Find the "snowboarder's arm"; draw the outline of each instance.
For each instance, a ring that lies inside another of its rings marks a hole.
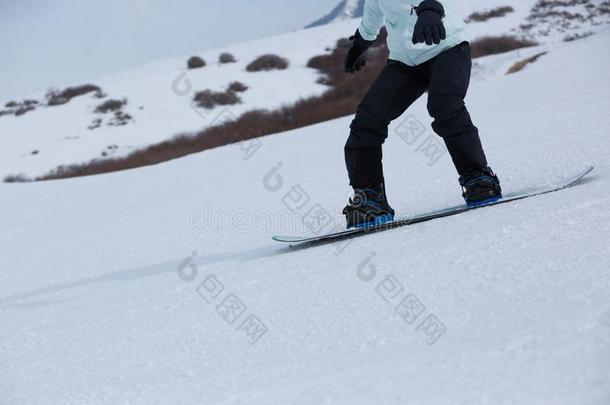
[[[367,41],[374,41],[377,37],[384,22],[384,16],[379,6],[379,0],[365,0],[363,17],[358,30],[363,39]]]

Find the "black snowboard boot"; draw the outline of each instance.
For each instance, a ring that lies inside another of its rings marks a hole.
[[[468,169],[459,179],[460,185],[462,186],[463,194],[462,194],[468,206],[477,206],[496,201],[502,197],[500,182],[498,178],[489,167],[481,169]]]
[[[383,183],[375,187],[359,188],[354,188],[354,196],[349,199],[349,204],[344,208],[343,213],[346,217],[347,223],[347,229],[354,228],[363,228],[382,224],[388,222],[393,221],[395,212],[388,203],[386,197],[385,188]]]

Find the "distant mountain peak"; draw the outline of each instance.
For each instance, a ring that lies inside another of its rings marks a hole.
[[[324,25],[334,22],[360,17],[363,15],[364,5],[365,0],[342,0],[330,13],[306,26],[308,28]]]

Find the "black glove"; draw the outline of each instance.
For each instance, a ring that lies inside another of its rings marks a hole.
[[[443,6],[437,0],[425,0],[417,6],[416,11],[418,18],[415,27],[412,40],[413,44],[424,43],[424,42],[428,45],[439,44],[441,40],[446,39],[446,32],[442,20],[445,15]]]
[[[372,45],[374,41],[368,41],[362,38],[358,30],[348,39],[352,42],[352,46],[347,55],[345,62],[345,72],[354,73],[361,70],[366,64],[368,56],[368,48]]]

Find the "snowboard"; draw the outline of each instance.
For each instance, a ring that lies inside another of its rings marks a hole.
[[[532,189],[519,191],[506,194],[497,201],[475,206],[467,206],[466,204],[420,214],[407,218],[398,219],[384,224],[363,228],[354,228],[343,231],[319,235],[289,236],[284,236],[276,235],[271,238],[278,242],[288,243],[292,246],[297,246],[302,247],[334,242],[345,239],[364,235],[393,229],[404,226],[430,221],[436,219],[460,214],[482,208],[511,202],[558,191],[572,186],[576,184],[583,178],[591,172],[594,168],[590,166],[575,174],[553,185]]]

